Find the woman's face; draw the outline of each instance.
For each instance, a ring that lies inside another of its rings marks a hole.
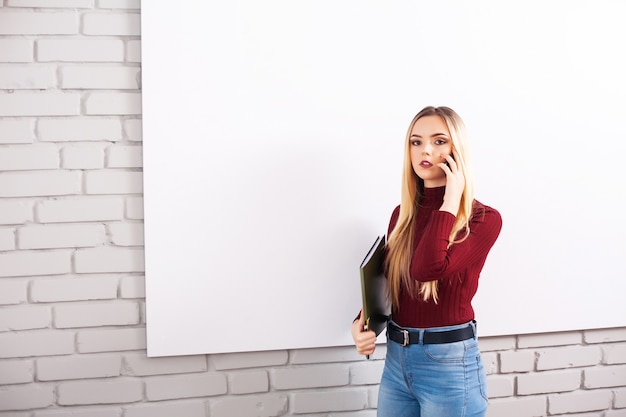
[[[445,162],[445,156],[452,154],[452,141],[447,127],[443,119],[435,115],[430,116],[425,116],[418,119],[411,130],[409,141],[410,149],[410,156],[413,169],[417,176],[421,178],[424,182],[424,186],[428,188],[442,186],[446,185],[446,176],[443,170],[436,164]]]

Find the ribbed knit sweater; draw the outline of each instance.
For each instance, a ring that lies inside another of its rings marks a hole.
[[[448,249],[449,237],[456,217],[448,212],[439,210],[443,202],[445,187],[425,188],[419,207],[415,227],[414,251],[410,271],[412,279],[419,281],[427,281],[438,280],[439,299],[436,305],[433,300],[423,301],[420,295],[411,296],[405,289],[401,289],[399,305],[394,307],[392,317],[397,324],[404,327],[422,328],[439,327],[460,324],[471,321],[475,318],[471,302],[477,290],[479,277],[489,252],[499,235],[502,225],[501,215],[494,209],[475,201],[470,226],[470,234],[463,242],[454,244]],[[388,230],[388,236],[397,223],[400,206],[393,211]]]

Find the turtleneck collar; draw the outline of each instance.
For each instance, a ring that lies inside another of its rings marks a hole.
[[[445,191],[445,186],[438,186],[440,187],[425,188],[421,198],[420,205],[422,207],[433,207],[442,204]]]

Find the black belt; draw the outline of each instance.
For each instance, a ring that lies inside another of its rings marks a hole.
[[[466,340],[475,337],[473,325],[469,324],[468,326],[463,328],[445,331],[431,331],[425,330],[423,333],[423,344],[440,344],[451,343]],[[420,332],[403,329],[389,322],[387,332],[389,339],[403,346],[406,346],[410,344],[419,344],[419,340]]]

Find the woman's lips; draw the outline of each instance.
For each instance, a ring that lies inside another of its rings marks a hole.
[[[424,160],[419,163],[420,166],[424,168],[429,168],[433,166],[430,162]]]

